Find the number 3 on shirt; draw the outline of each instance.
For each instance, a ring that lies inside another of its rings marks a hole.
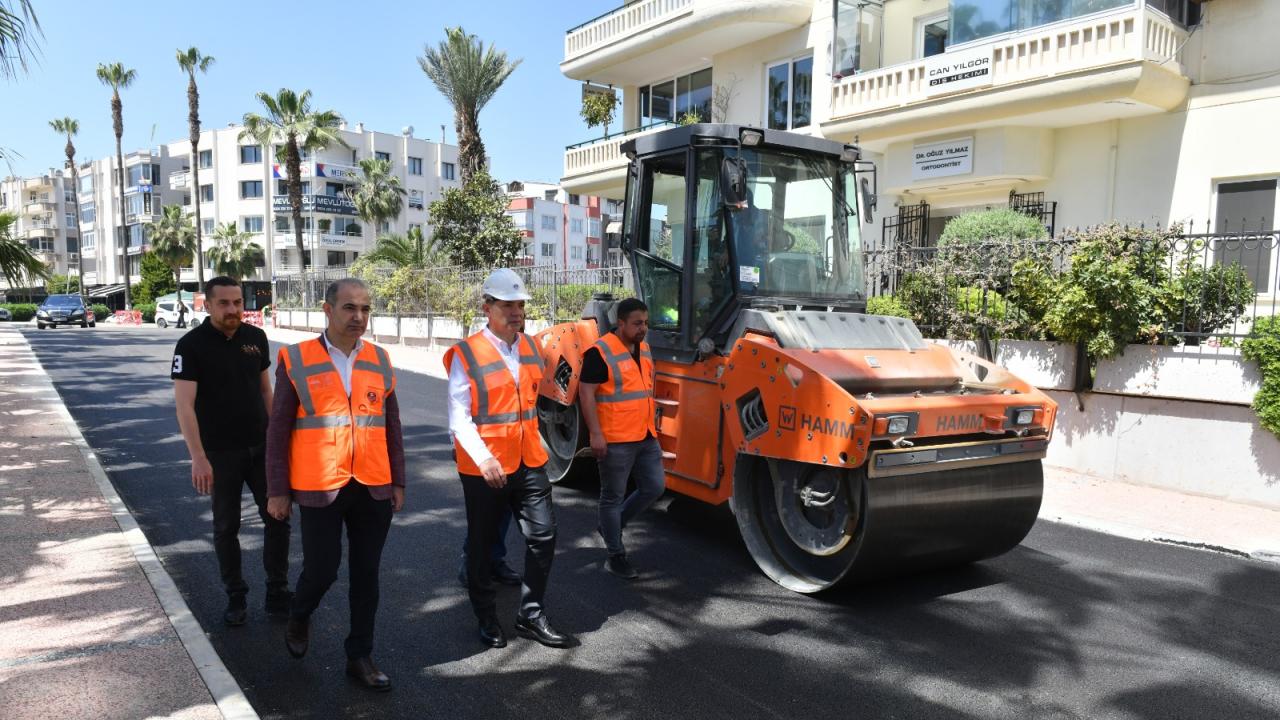
[[[175,355],[173,358],[173,365],[172,372],[176,374],[181,374],[183,371],[183,357],[180,355]]]

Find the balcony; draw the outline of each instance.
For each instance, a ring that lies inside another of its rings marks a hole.
[[[169,178],[169,187],[172,189],[185,189],[191,186],[191,172],[187,170],[171,172]]]
[[[25,204],[24,209],[24,214],[31,216],[38,216],[56,211],[56,205],[53,201],[37,200]]]
[[[609,137],[572,145],[566,148],[564,160],[564,173],[561,183],[567,193],[621,197],[624,189],[627,160],[620,150],[620,145],[627,140],[674,126],[674,124],[665,122],[613,135]]]
[[[1025,126],[1060,127],[1159,113],[1174,109],[1184,101],[1190,83],[1177,57],[1187,37],[1187,31],[1144,6],[1032,29],[928,58],[859,74],[836,81],[831,90],[831,120],[823,124],[824,136],[849,140],[856,134],[866,148],[879,151],[895,139],[960,128],[977,128],[1013,124]],[[990,68],[985,77],[966,80],[963,75],[946,76],[942,66],[958,63],[963,68]]]
[[[364,251],[363,235],[358,233],[336,233],[304,231],[302,235],[305,249],[327,249]],[[273,242],[273,250],[287,250],[295,248],[295,235],[290,231],[276,231]]]
[[[617,84],[637,84],[672,75],[693,66],[710,64],[706,59],[724,51],[743,46],[787,30],[807,25],[815,8],[812,0],[756,0],[752,2],[737,0],[638,0],[627,4],[566,32],[564,59],[560,67],[563,74],[574,79]]]
[[[46,224],[28,226],[23,232],[22,237],[27,240],[42,239],[46,238],[51,239],[56,236],[56,230],[52,225]]]
[[[48,175],[41,176],[25,179],[22,184],[22,189],[28,191],[46,189],[52,190],[54,184],[54,180],[52,176]]]

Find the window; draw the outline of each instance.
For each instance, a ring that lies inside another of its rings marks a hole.
[[[83,234],[83,239],[82,246],[83,250],[87,251],[95,249],[96,240],[96,236],[94,232],[87,232]]]
[[[390,232],[390,225],[389,221],[381,221],[378,226],[378,230],[379,234],[386,234]]]
[[[65,217],[66,227],[70,228],[74,228],[76,223],[76,217],[74,212],[66,212]]]
[[[583,232],[583,223],[582,219],[574,218],[570,219],[571,226],[570,231],[571,233],[581,235]]]
[[[696,114],[699,122],[711,122],[712,78],[711,67],[693,73],[640,88],[641,126],[664,122],[677,122],[690,113]]]
[[[331,251],[327,251],[327,265],[330,267],[341,267],[345,265],[345,252],[341,251]]]
[[[68,253],[78,253],[79,251],[78,241],[76,237],[67,237],[66,242],[66,248]]]
[[[861,72],[877,69],[881,66],[883,11],[879,4],[873,4],[860,0],[839,0],[835,3],[833,55],[832,61],[833,77],[837,79]]]
[[[568,204],[575,205],[581,205],[580,198],[582,197],[578,194],[569,194],[568,199]]]
[[[557,218],[553,215],[541,215],[541,228],[545,230],[557,230]]]
[[[288,181],[283,178],[278,178],[276,181],[276,195],[287,196],[288,194]],[[310,194],[311,190],[310,181],[302,181],[301,186],[301,194],[306,195]]]
[[[924,58],[944,53],[947,47],[949,32],[949,20],[946,13],[922,18],[917,21],[917,57]]]
[[[516,211],[507,213],[516,228],[526,230],[534,230],[532,213],[525,211]]]
[[[590,218],[588,226],[588,237],[598,238],[601,237],[601,220],[594,218]]]
[[[418,223],[409,223],[408,227],[408,231],[411,232],[417,231],[420,232],[422,231],[422,224]]]
[[[685,231],[685,153],[675,153],[650,160],[644,164],[643,179],[645,192],[638,194],[646,201],[643,208],[640,202],[628,203],[629,209],[634,206],[641,227],[636,238],[637,250],[634,254],[641,298],[650,306],[650,323],[655,330],[677,331],[680,325],[681,287],[683,274]],[[628,198],[637,198],[636,188],[628,188]]]
[[[423,175],[423,164],[421,158],[413,157],[408,157],[408,173],[411,175]]]
[[[246,216],[241,218],[241,228],[243,232],[250,233],[262,233],[264,230],[264,216]]]
[[[378,151],[375,151],[375,159],[382,160],[391,163],[391,157],[390,153]]]
[[[286,215],[275,215],[275,231],[281,233],[286,233],[290,231],[290,218]]]
[[[274,154],[277,160],[282,166],[286,162],[287,154],[285,146],[281,145],[276,145],[274,148]],[[299,148],[299,159],[303,162],[309,161],[311,158],[311,153],[303,148]]]
[[[249,181],[240,181],[240,196],[242,199],[255,198],[259,198],[263,196],[263,181],[259,180],[253,180]]]
[[[541,243],[541,256],[545,258],[554,258],[555,252],[555,243]]]
[[[951,0],[949,7],[949,41],[953,46],[997,35],[1040,26],[1109,9],[1132,6],[1136,0],[1058,0],[1054,2],[1028,2],[1024,0]]]
[[[446,162],[441,164],[441,178],[448,180],[455,180],[455,164]]]
[[[410,190],[407,200],[408,207],[418,209],[424,209],[423,193],[419,190]]]
[[[1146,5],[1162,12],[1185,27],[1190,27],[1199,23],[1201,13],[1200,0],[1147,0]]]
[[[200,202],[212,202],[214,199],[214,189],[212,184],[200,185]]]
[[[767,103],[766,112],[768,129],[785,130],[809,126],[811,120],[812,76],[813,57],[804,58],[772,65],[767,70]]]
[[[552,202],[556,201],[558,191],[555,189],[544,190],[544,199],[547,201]]]
[[[350,235],[361,235],[361,230],[357,218],[340,217],[335,219],[333,223],[334,231],[339,234]]]
[[[344,195],[345,187],[339,183],[326,182],[325,194],[330,197],[338,197]]]
[[[575,245],[570,247],[570,259],[579,260],[583,259],[583,247]]]
[[[215,232],[215,218],[206,218],[202,217],[201,221],[202,227],[202,236],[212,236]]]
[[[213,166],[212,150],[201,150],[199,153],[199,169],[207,169]]]
[[[260,145],[245,145],[239,147],[240,159],[240,164],[257,164],[262,162],[262,154]]]
[[[145,226],[141,224],[128,225],[128,247],[132,248],[136,247],[140,247],[147,241]]]
[[[94,185],[93,177],[90,173],[79,177],[79,188],[81,193],[92,193]]]
[[[1216,231],[1222,233],[1268,233],[1275,227],[1273,219],[1277,208],[1277,179],[1236,182],[1222,182],[1217,186]],[[1239,263],[1248,273],[1258,292],[1271,292],[1280,278],[1269,278],[1274,262],[1271,255],[1275,250],[1264,240],[1260,242],[1256,240],[1250,241],[1218,242],[1214,250],[1214,263],[1223,264]]]

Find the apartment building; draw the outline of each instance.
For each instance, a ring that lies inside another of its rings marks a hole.
[[[0,213],[11,213],[18,217],[14,232],[15,238],[27,245],[56,274],[79,275],[79,245],[74,215],[75,199],[69,176],[65,177],[62,170],[50,169],[47,173],[27,178],[9,176],[0,180]]]
[[[621,197],[625,160],[617,149],[624,139],[692,118],[783,129],[859,144],[878,168],[878,204],[863,232],[864,244],[933,244],[949,219],[972,209],[1015,206],[1057,229],[1115,220],[1163,224],[1193,220],[1232,230],[1271,228],[1277,211],[1280,144],[1271,140],[1270,120],[1280,108],[1280,50],[1270,35],[1280,24],[1280,2],[1264,0],[638,0],[568,31],[561,70],[569,78],[611,87],[621,96],[619,134],[566,148],[562,184],[568,192]],[[1276,259],[1265,245],[1251,262],[1260,287],[1276,287]]]
[[[287,191],[282,147],[264,149],[252,140],[240,140],[241,125],[203,130],[199,150],[199,185],[190,166],[190,141],[185,139],[125,155],[125,213],[122,224],[114,157],[84,163],[80,171],[80,205],[86,260],[86,284],[107,296],[121,291],[126,264],[131,284],[140,281],[140,256],[147,246],[146,224],[160,219],[163,205],[180,204],[194,217],[196,203],[200,207],[202,247],[206,252],[216,245],[215,229],[231,222],[266,251],[260,269],[246,281],[246,305],[251,309],[270,302],[270,280],[277,274],[297,271],[302,261],[309,268],[345,267],[374,245],[377,235],[419,227],[429,233],[427,207],[442,195],[444,187],[460,187],[455,146],[415,137],[410,126],[397,135],[372,131],[357,122],[338,131],[347,147],[339,145],[314,153],[302,154],[303,258],[298,257]],[[376,157],[388,160],[406,192],[402,214],[378,227],[366,227],[344,191],[360,178],[359,159]],[[194,267],[181,271],[182,282],[193,288],[198,276]],[[125,239],[121,247],[119,232],[123,224]],[[206,279],[214,271],[206,266]]]
[[[525,252],[521,263],[533,265],[552,265],[563,268],[600,268],[608,254],[603,235],[606,218],[601,214],[607,202],[596,196],[585,196],[567,192],[557,184],[533,182],[511,181],[505,186],[510,202],[508,214],[521,231],[525,241]]]

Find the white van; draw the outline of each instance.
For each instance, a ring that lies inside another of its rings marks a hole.
[[[179,319],[178,305],[176,300],[164,300],[156,304],[155,317],[155,324],[161,328],[166,328],[172,325],[177,326]],[[185,315],[186,324],[192,328],[207,320],[208,314],[203,311],[195,311],[188,305]]]

